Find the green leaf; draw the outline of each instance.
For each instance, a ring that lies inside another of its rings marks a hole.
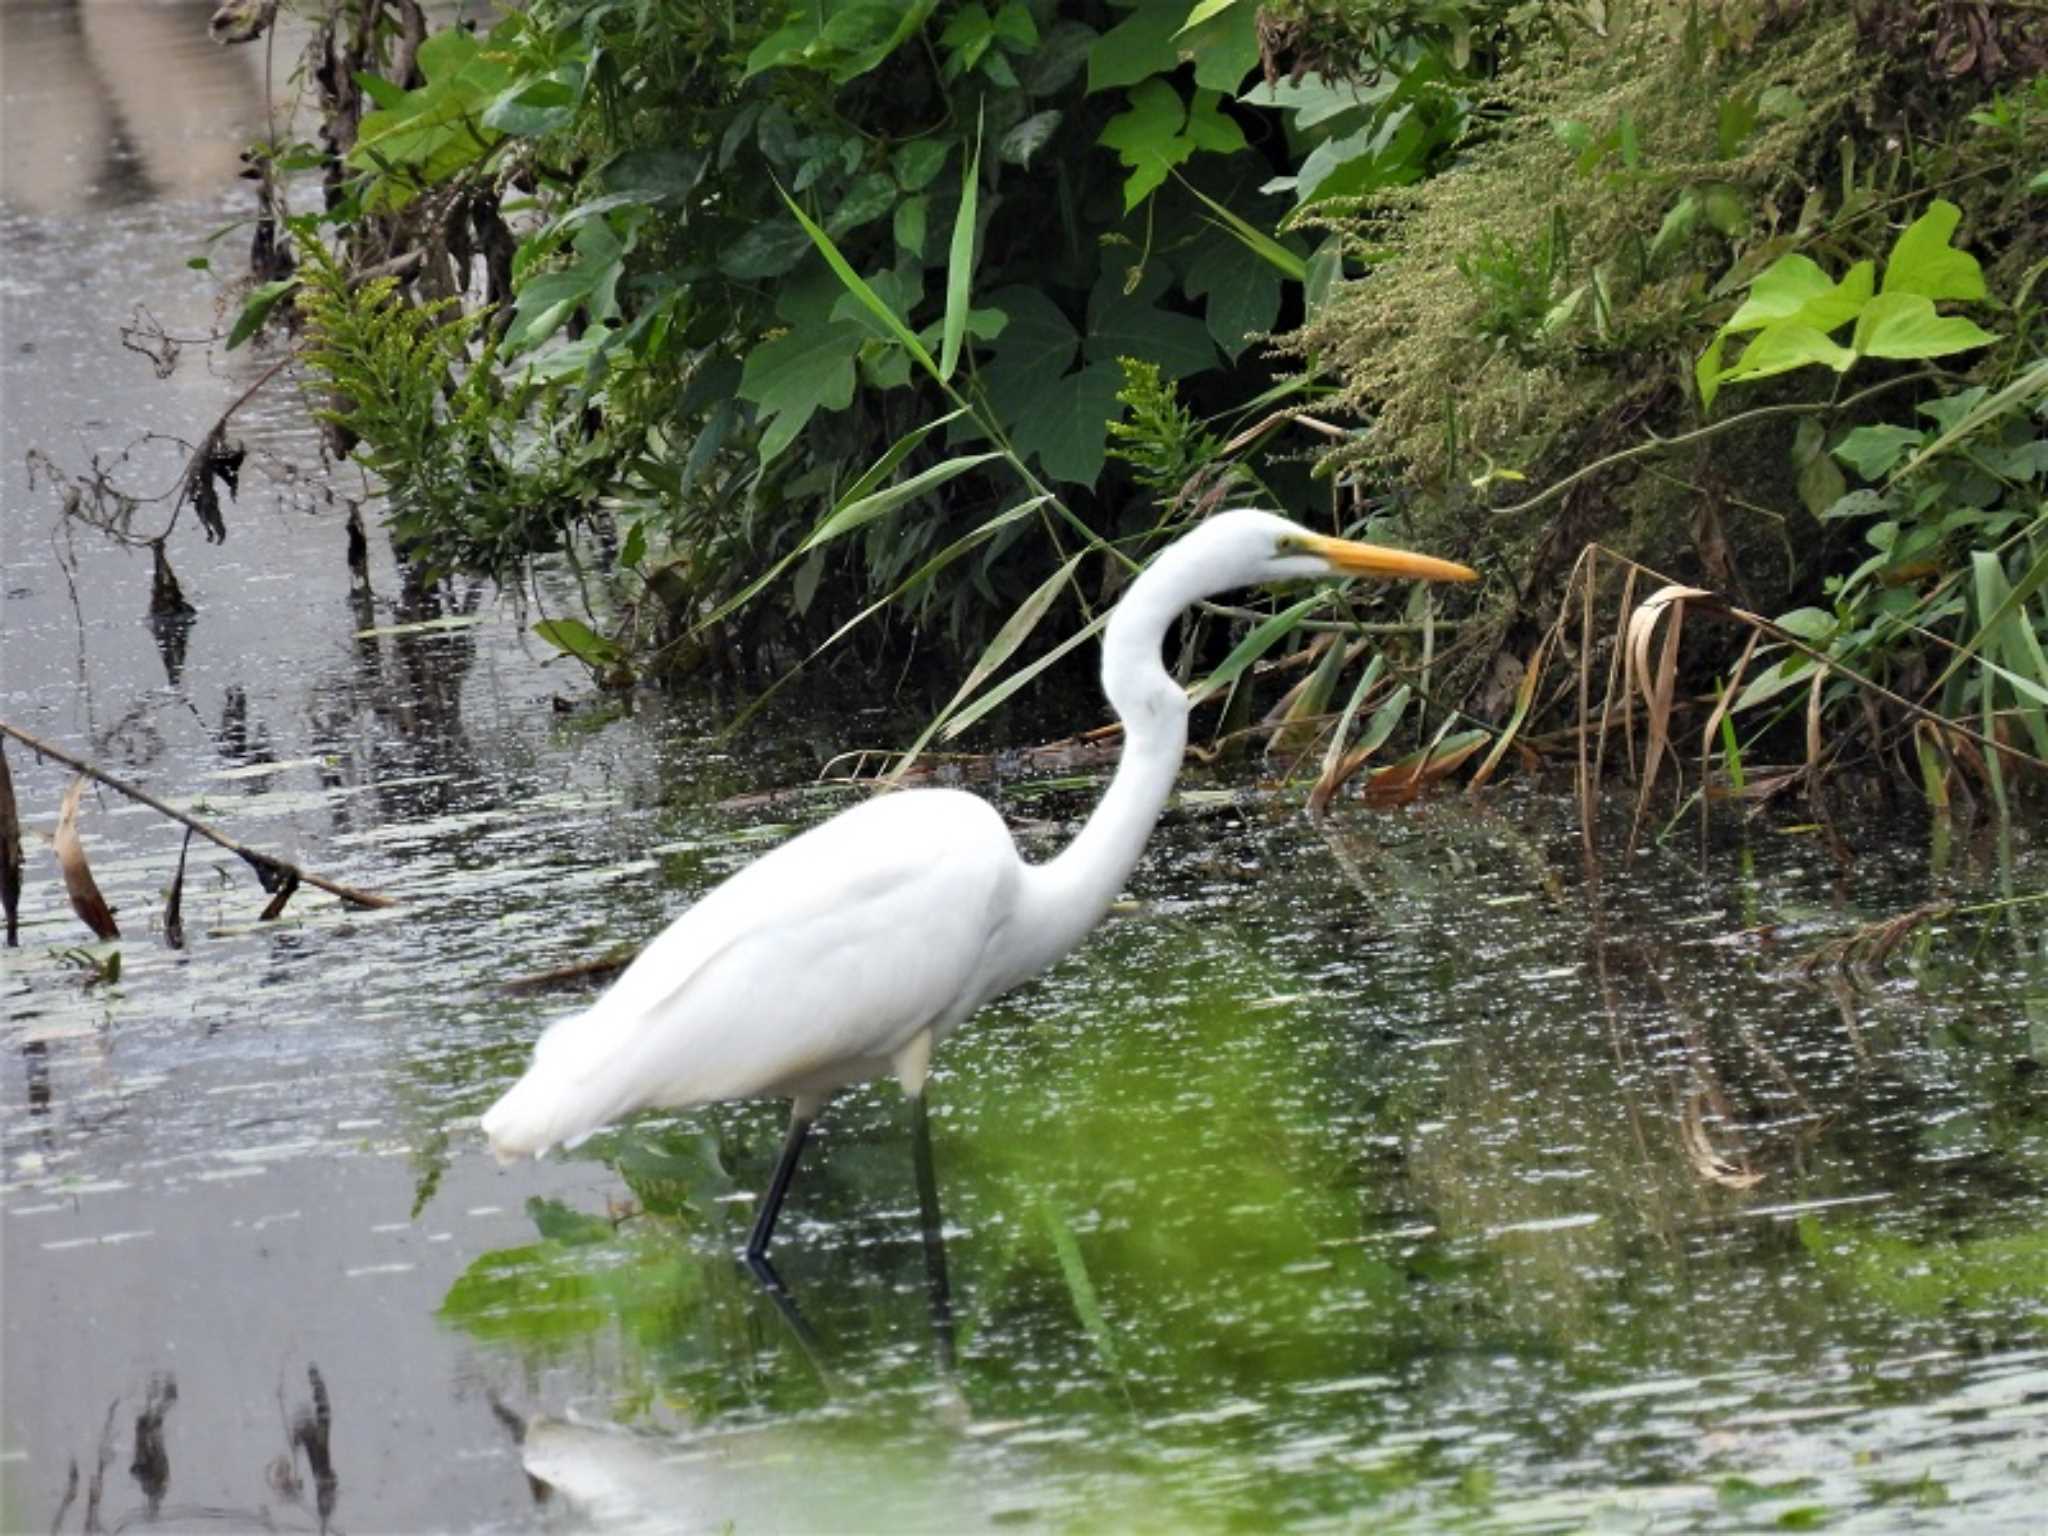
[[[619,568],[629,570],[637,567],[645,557],[647,546],[647,519],[641,519],[631,525],[620,548],[616,562]]]
[[[1064,482],[1092,485],[1102,472],[1108,422],[1121,418],[1124,409],[1118,398],[1123,373],[1115,363],[1095,363],[1061,379],[1045,393],[1032,413],[1010,424],[1013,444],[1020,453],[1036,455],[1048,476]]]
[[[1974,257],[1953,247],[1949,241],[1962,216],[1957,205],[1936,198],[1921,217],[1900,234],[1887,261],[1881,292],[1919,294],[1929,299],[1983,300],[1987,293],[1980,266]]]
[[[567,617],[542,621],[534,626],[535,635],[561,652],[571,655],[595,668],[606,668],[618,662],[622,654],[616,644],[594,632],[578,620]]]
[[[279,300],[299,287],[299,278],[291,277],[264,284],[251,291],[226,340],[225,349],[232,352],[257,332]]]
[[[765,218],[748,227],[737,239],[724,247],[718,258],[718,269],[727,276],[743,281],[753,281],[784,276],[795,268],[811,250],[810,238],[802,227],[786,220]]]
[[[1987,345],[1998,339],[1963,316],[1939,316],[1930,297],[1911,291],[1890,291],[1873,298],[1859,316],[1852,343],[1857,354],[1903,360],[1941,357]]]
[[[746,359],[738,394],[758,405],[765,425],[758,451],[763,466],[772,461],[788,447],[818,408],[842,409],[851,403],[855,384],[854,359],[863,341],[861,328],[851,324],[836,322],[797,328],[758,346]]]
[[[980,128],[978,124],[976,146],[963,177],[961,195],[949,251],[946,298],[938,381],[943,384],[954,372],[958,364],[969,305],[973,265],[980,154]]]
[[[1188,56],[1193,57],[1197,85],[1233,93],[1258,62],[1257,7],[1250,4],[1231,6],[1195,25],[1184,27],[1188,17],[1187,0],[1139,0],[1125,20],[1098,39],[1088,55],[1088,92],[1092,93],[1174,73]]]
[[[1803,503],[1816,519],[1822,518],[1846,492],[1847,486],[1843,474],[1832,458],[1825,453],[1815,452],[1805,460],[1798,473],[1796,487]]]
[[[1230,154],[1249,147],[1241,127],[1235,120],[1220,110],[1221,93],[1210,89],[1196,89],[1188,109],[1187,132],[1196,149],[1216,153]]]
[[[1187,20],[1178,30],[1175,35],[1192,30],[1234,5],[1241,3],[1241,0],[1200,0],[1188,14]]]
[[[1251,335],[1271,331],[1278,318],[1283,295],[1282,276],[1255,246],[1242,241],[1233,227],[1230,238],[1214,238],[1206,242],[1187,269],[1182,290],[1192,299],[1204,300],[1204,320],[1210,336],[1233,362],[1245,351]],[[1259,237],[1305,270],[1305,264],[1274,242]]]
[[[899,184],[907,192],[921,191],[932,181],[943,167],[952,147],[949,140],[919,138],[912,140],[897,150],[892,158],[893,171]]]
[[[907,198],[897,204],[893,219],[893,235],[897,246],[915,256],[922,257],[927,233],[928,199],[920,195]]]
[[[1205,371],[1216,365],[1216,349],[1202,320],[1160,307],[1171,284],[1171,274],[1162,264],[1150,264],[1136,287],[1126,293],[1121,272],[1104,272],[1091,293],[1084,350],[1089,362],[1112,363],[1125,356],[1155,363],[1164,379],[1176,379]]]
[[[1855,428],[1831,449],[1836,457],[1856,470],[1864,480],[1874,482],[1884,477],[1908,451],[1922,442],[1923,434],[1910,428],[1882,424]]]
[[[895,180],[885,172],[871,172],[852,183],[830,214],[827,226],[835,237],[839,237],[890,212],[899,195]]]
[[[1006,47],[1018,52],[1029,52],[1038,46],[1040,38],[1036,23],[1027,4],[1022,0],[1007,0],[993,18],[993,31],[998,40]]]
[[[1722,329],[1731,334],[1762,328],[1776,322],[1794,321],[1824,332],[1832,331],[1858,314],[1873,293],[1874,267],[1868,260],[1854,264],[1838,286],[1817,264],[1803,254],[1792,253],[1778,259],[1752,282],[1748,298]]]
[[[1780,321],[1766,327],[1748,344],[1740,358],[1720,372],[1722,381],[1763,378],[1808,365],[1822,365],[1841,373],[1854,364],[1858,353],[1833,342],[1822,330],[1796,321]]]
[[[1187,120],[1187,108],[1177,91],[1163,80],[1152,77],[1137,84],[1129,93],[1127,110],[1109,119],[1097,142],[1116,151],[1120,162],[1131,170],[1124,187],[1124,209],[1127,214],[1164,182],[1171,169],[1192,155],[1195,143],[1181,132]]]

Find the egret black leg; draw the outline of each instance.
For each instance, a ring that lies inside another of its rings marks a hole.
[[[811,1118],[793,1115],[769,1188],[761,1200],[745,1252],[747,1266],[766,1287],[780,1294],[784,1289],[783,1283],[767,1259],[767,1252],[781,1206],[788,1191],[813,1123]]]
[[[921,1092],[913,1100],[914,1159],[919,1196],[929,1295],[939,1366],[950,1375],[955,1366],[955,1343],[948,1273],[925,1094]]]

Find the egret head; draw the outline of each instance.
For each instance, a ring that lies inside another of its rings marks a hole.
[[[1218,513],[1187,539],[1187,543],[1213,547],[1218,568],[1234,567],[1237,573],[1230,585],[1355,576],[1397,579],[1468,582],[1479,575],[1465,564],[1315,533],[1284,518],[1258,510],[1240,509]]]

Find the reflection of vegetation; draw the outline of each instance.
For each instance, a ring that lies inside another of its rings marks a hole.
[[[2048,1330],[2048,1224],[2005,1235],[1961,1236],[1922,1242],[1887,1233],[1870,1225],[1830,1222],[1809,1216],[1799,1224],[1800,1241],[1831,1286],[1911,1319],[1975,1319],[2005,1330],[2032,1332]]]
[[[1415,820],[1337,831],[1338,869],[1306,827],[1187,833],[1142,879],[1182,904],[1108,927],[1080,963],[985,1015],[941,1056],[934,1125],[961,1331],[960,1391],[979,1421],[1029,1426],[1063,1448],[1030,1475],[1079,1499],[1136,1481],[1165,1508],[1266,1525],[1334,1518],[1434,1526],[1473,1510],[1511,1524],[1629,1512],[1633,1487],[1683,1485],[1698,1523],[1746,1526],[1930,1496],[1913,1467],[1887,1466],[1893,1487],[1808,1472],[1793,1440],[1763,1444],[1741,1429],[1753,1407],[1924,1403],[1940,1386],[1808,1367],[1908,1341],[2000,1339],[2044,1310],[2039,1088],[2008,1065],[2026,1022],[1986,1002],[1986,972],[1930,958],[1917,995],[1864,998],[1788,983],[1775,954],[1706,940],[1818,910],[1832,877],[1763,846],[1742,916],[1668,887],[1657,855],[1576,893],[1542,832],[1507,840],[1493,814],[1440,807]],[[825,1387],[730,1257],[774,1150],[780,1116],[765,1106],[633,1129],[591,1144],[622,1175],[639,1215],[534,1208],[542,1241],[475,1261],[443,1313],[495,1353],[581,1367],[635,1423],[823,1408]],[[832,1369],[854,1379],[859,1437],[882,1450],[930,1432],[921,1255],[893,1088],[847,1095],[799,1197],[786,1269]],[[1825,1214],[1800,1227],[1788,1206],[1885,1195],[1888,1215],[1940,1203],[1964,1238],[1914,1243]],[[1218,904],[1215,874],[1252,857],[1297,869],[1255,903]],[[1583,1496],[1558,1467],[1609,1467]],[[1996,1203],[2000,1236],[1966,1226]]]

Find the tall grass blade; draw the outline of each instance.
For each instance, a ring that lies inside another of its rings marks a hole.
[[[975,150],[962,181],[961,197],[949,250],[946,302],[943,321],[941,356],[938,377],[941,384],[952,377],[958,364],[969,308],[978,192],[979,162],[982,146],[982,126],[978,119]]]
[[[805,540],[694,626],[695,633],[716,624],[754,599],[804,553],[825,539],[824,529],[852,503],[872,493],[926,438],[964,413],[964,408],[947,413],[906,433],[887,449],[849,488]]]
[[[1219,224],[1250,250],[1294,282],[1307,282],[1308,262],[1222,204],[1201,191],[1176,171],[1175,175],[1186,189],[1211,210]]]
[[[1321,770],[1308,798],[1308,808],[1311,814],[1321,814],[1349,775],[1338,774],[1347,757],[1346,746],[1355,717],[1364,702],[1385,675],[1385,659],[1376,653],[1367,664],[1338,721],[1323,759]]]
[[[1190,690],[1190,705],[1201,703],[1228,685],[1283,638],[1294,631],[1307,615],[1326,600],[1324,594],[1316,593],[1302,599],[1258,624],[1239,642],[1211,674]]]
[[[945,384],[946,376],[913,331],[849,264],[827,232],[808,217],[794,199],[777,183],[777,189],[787,206],[840,281],[938,383]]]
[[[844,501],[818,525],[799,547],[797,553],[802,553],[839,537],[884,515],[955,478],[993,460],[1004,457],[998,450],[966,455],[931,466],[908,479],[872,492],[855,501]]]

